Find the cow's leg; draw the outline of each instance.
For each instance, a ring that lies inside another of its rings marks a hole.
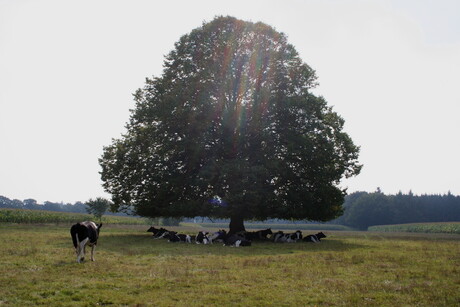
[[[77,243],[75,249],[75,253],[76,251],[77,256],[78,257],[79,251],[79,247],[80,243],[79,240],[78,235],[79,234],[75,233],[76,243]],[[78,262],[78,258],[77,258],[77,259]]]
[[[84,260],[85,254],[85,246],[87,242],[90,239],[86,238],[78,244],[77,249],[77,262],[80,263]]]
[[[93,244],[91,248],[91,261],[95,261],[94,257],[94,253],[96,246],[96,244]]]

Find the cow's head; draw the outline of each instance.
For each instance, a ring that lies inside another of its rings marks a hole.
[[[325,238],[326,238],[326,235],[322,232],[317,233],[316,235],[318,239]]]
[[[262,234],[266,236],[269,235],[273,234],[273,233],[271,229],[272,228],[268,228],[268,229],[262,231]]]
[[[302,239],[302,232],[299,230],[297,230],[295,234],[296,234],[296,240],[298,240]]]
[[[155,233],[155,231],[159,230],[153,226],[152,226],[146,231],[149,232]]]

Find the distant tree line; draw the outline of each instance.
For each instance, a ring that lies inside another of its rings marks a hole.
[[[80,201],[73,203],[57,203],[46,201],[42,204],[38,203],[35,199],[26,199],[22,201],[17,199],[12,200],[4,196],[0,196],[0,208],[26,209],[35,210],[57,211],[60,212],[83,213],[90,213],[94,214],[94,212],[88,211],[88,207],[86,203]],[[111,215],[126,216],[129,214],[123,213],[117,213],[107,212],[106,214]]]
[[[100,198],[92,199],[86,202],[64,203],[63,202],[57,203],[46,201],[42,204],[38,203],[35,199],[24,199],[26,200],[11,199],[0,195],[0,208],[19,209],[39,210],[74,213],[88,213],[93,214],[99,220],[103,215],[132,216],[133,215],[126,212],[115,212],[106,211],[110,208],[110,203],[108,200]],[[150,219],[153,224],[163,226],[178,226],[181,221],[181,218],[167,217],[158,217]]]
[[[447,222],[460,221],[460,196],[455,196],[450,193],[442,195],[413,195],[412,191],[407,194],[399,193],[395,195],[386,195],[379,190],[373,193],[363,192],[356,192],[349,195],[345,198],[344,207],[344,214],[332,222],[334,223],[348,226],[359,229],[366,230],[369,226],[378,225],[413,223],[438,222]]]
[[[344,214],[330,223],[343,225],[358,229],[366,230],[369,226],[380,225],[433,222],[449,222],[460,221],[460,196],[455,196],[450,193],[442,195],[415,195],[410,192],[407,194],[399,193],[395,195],[387,195],[378,190],[375,192],[356,192],[346,196],[344,204]],[[12,200],[4,196],[0,196],[0,208],[11,208],[54,211],[81,213],[88,213],[86,202],[77,202],[73,204],[55,203],[47,201],[39,205],[35,199],[26,199],[22,201],[17,199]],[[215,222],[219,223],[228,222],[228,219],[210,219],[206,217],[184,218],[177,218],[159,217],[157,218],[152,218],[152,223],[160,225],[178,225],[180,221],[204,223]],[[264,223],[274,223],[278,224],[289,223],[305,223],[305,221],[294,221],[279,219],[269,219]],[[129,215],[125,213],[114,213],[108,212],[105,214],[114,215]]]

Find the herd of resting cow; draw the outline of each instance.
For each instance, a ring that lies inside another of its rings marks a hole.
[[[262,230],[251,232],[244,231],[232,234],[227,233],[225,230],[220,230],[211,234],[209,232],[201,231],[195,236],[191,236],[187,234],[180,234],[174,231],[170,231],[164,228],[156,228],[153,226],[146,231],[153,233],[153,237],[158,239],[162,238],[166,239],[170,242],[183,242],[192,243],[192,241],[198,244],[211,244],[214,242],[221,242],[228,246],[251,246],[252,242],[256,240],[265,241],[269,241],[285,243],[297,242],[301,240],[307,242],[319,243],[321,239],[327,237],[322,232],[312,235],[303,236],[300,230],[293,233],[285,233],[281,231],[273,233],[271,229]],[[91,260],[94,261],[94,253],[102,223],[98,225],[90,220],[72,225],[70,232],[77,256],[77,262],[80,263],[85,259],[85,249],[86,245],[91,246]]]
[[[321,239],[326,237],[325,233],[320,232],[316,234],[308,235],[304,237],[299,229],[293,233],[285,233],[280,231],[273,233],[271,229],[261,230],[252,232],[242,231],[237,233],[231,234],[228,233],[223,229],[210,234],[209,232],[201,231],[195,236],[184,234],[180,234],[174,231],[170,231],[164,228],[156,228],[153,226],[146,231],[153,233],[153,238],[159,239],[161,238],[168,239],[169,242],[181,242],[192,243],[192,241],[198,244],[211,244],[214,242],[221,242],[228,246],[251,246],[252,241],[271,241],[281,243],[292,243],[300,241],[319,243]]]

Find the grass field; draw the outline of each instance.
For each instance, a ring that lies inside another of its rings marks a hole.
[[[0,223],[0,305],[13,306],[210,306],[458,306],[460,302],[460,236],[443,234],[417,234],[329,231],[322,243],[277,244],[269,242],[255,243],[251,247],[233,248],[220,245],[175,244],[152,239],[145,226],[106,225],[102,228],[95,262],[77,263],[69,232],[70,225],[21,225]],[[198,229],[189,226],[175,229],[191,233]]]
[[[460,222],[446,222],[442,223],[417,223],[409,224],[389,225],[385,225],[375,226],[369,227],[368,231],[391,232],[406,232],[429,233],[451,233],[460,234]]]

